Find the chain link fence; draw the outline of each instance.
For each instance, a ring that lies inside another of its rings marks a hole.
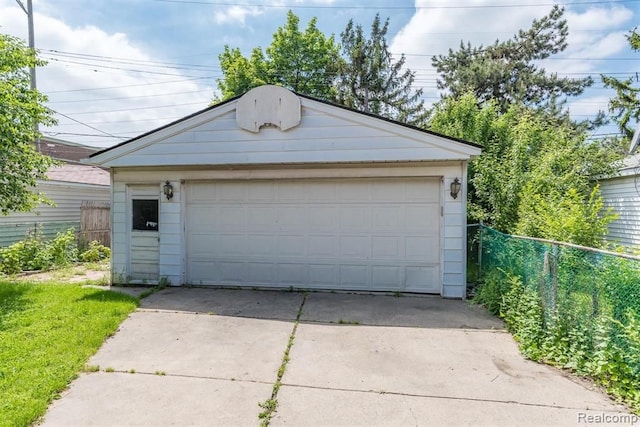
[[[540,239],[507,235],[482,225],[468,226],[468,282],[480,284],[470,289],[471,296],[504,319],[525,352],[531,358],[562,366],[595,378],[609,389],[640,407],[640,258],[633,256]]]

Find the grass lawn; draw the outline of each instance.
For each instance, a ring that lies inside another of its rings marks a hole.
[[[59,395],[83,368],[89,357],[94,354],[106,338],[114,333],[119,325],[137,306],[137,299],[116,292],[91,288],[82,288],[80,284],[65,284],[54,280],[41,283],[28,283],[0,278],[0,426],[23,426],[31,424],[44,414],[49,403]]]

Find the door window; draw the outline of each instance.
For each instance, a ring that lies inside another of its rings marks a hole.
[[[158,231],[158,200],[142,199],[132,199],[132,229],[136,231]]]

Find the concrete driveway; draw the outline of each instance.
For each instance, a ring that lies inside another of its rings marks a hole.
[[[259,426],[260,403],[272,399],[278,402],[269,426],[377,426],[486,425],[496,426],[587,425],[605,414],[617,416],[626,412],[588,384],[551,368],[522,359],[511,336],[503,330],[502,324],[478,307],[471,307],[465,302],[435,298],[264,291],[169,288],[149,296],[88,363],[99,366],[100,371],[82,374],[47,412],[44,426],[216,426]],[[282,367],[286,366],[279,387],[274,387]],[[283,357],[289,347],[288,359]]]

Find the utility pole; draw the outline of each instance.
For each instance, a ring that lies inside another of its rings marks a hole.
[[[27,15],[28,19],[28,45],[31,50],[35,52],[35,41],[34,28],[33,9],[32,0],[27,0],[27,7],[24,6],[21,0],[15,0]],[[35,65],[30,66],[30,86],[31,90],[37,90],[36,79],[36,72]],[[35,145],[38,152],[40,151],[39,125],[37,121],[34,124],[34,129],[36,133]]]

